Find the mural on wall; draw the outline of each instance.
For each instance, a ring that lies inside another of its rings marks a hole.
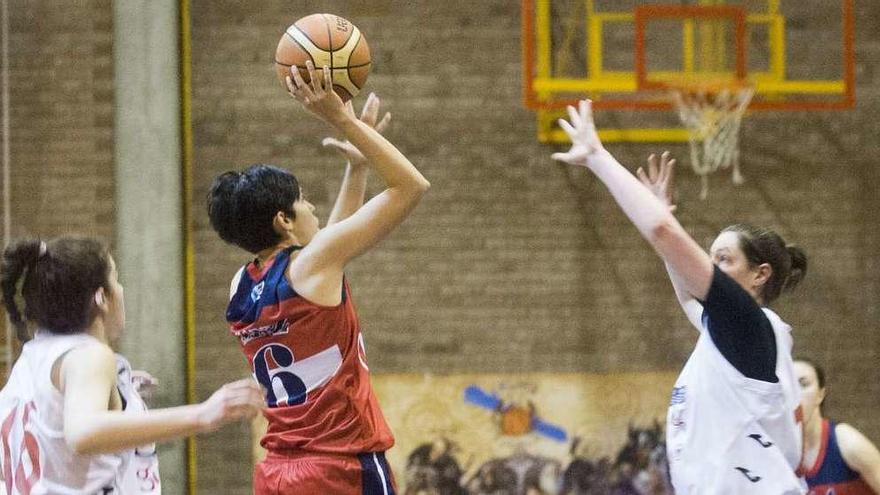
[[[663,425],[675,373],[575,374],[532,373],[515,375],[503,374],[418,375],[414,374],[376,375],[372,380],[384,413],[395,434],[396,444],[386,455],[393,468],[400,493],[407,495],[672,495],[667,472]],[[257,444],[257,457],[263,456]]]

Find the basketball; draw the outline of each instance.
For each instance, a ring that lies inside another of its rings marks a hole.
[[[334,90],[343,100],[347,101],[356,96],[366,82],[371,66],[370,51],[366,40],[357,27],[347,19],[331,14],[312,14],[298,20],[285,31],[278,44],[275,56],[275,67],[282,86],[287,90],[285,79],[289,74],[290,66],[296,65],[305,82],[311,81],[305,65],[308,60],[312,61],[316,69],[320,70],[324,66],[330,66]]]

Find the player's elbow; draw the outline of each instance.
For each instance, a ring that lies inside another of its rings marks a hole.
[[[649,240],[651,244],[655,246],[660,245],[667,244],[672,240],[678,237],[682,231],[680,224],[671,215],[667,215],[657,222],[650,231],[650,236]]]
[[[431,185],[429,181],[423,177],[419,177],[415,182],[414,187],[413,185],[414,192],[420,196],[424,195],[429,189],[430,189]]]
[[[64,438],[67,445],[76,455],[92,455],[98,453],[96,446],[91,437],[80,429],[70,431],[65,431]]]
[[[92,455],[102,453],[97,437],[93,428],[86,422],[76,425],[66,425],[64,429],[64,439],[67,446],[77,455]]]
[[[413,204],[418,203],[423,196],[430,188],[430,183],[422,177],[416,177],[412,182],[407,184],[399,189],[405,202]]]

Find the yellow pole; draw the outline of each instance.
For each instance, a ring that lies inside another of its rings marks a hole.
[[[195,394],[195,311],[194,256],[191,207],[192,199],[192,174],[193,152],[191,101],[192,94],[191,81],[191,22],[189,0],[179,0],[180,44],[180,73],[181,143],[182,219],[184,254],[183,252],[185,350],[185,374],[186,398],[188,403],[194,403],[196,399]],[[189,437],[186,442],[187,448],[187,492],[191,495],[195,495],[197,478],[196,465],[196,445],[194,437]]]
[[[693,19],[684,19],[683,44],[683,67],[685,74],[690,75],[694,72],[695,43],[694,34],[694,23]]]

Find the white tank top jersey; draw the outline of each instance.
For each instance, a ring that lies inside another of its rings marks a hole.
[[[793,365],[791,328],[769,309],[763,308],[775,334],[777,348],[776,375],[780,381],[773,383],[749,378],[741,374],[719,351],[709,334],[704,319],[697,345],[674,386],[667,417],[667,448],[673,485],[678,495],[731,494],[777,495],[806,494],[806,485],[797,473],[802,457],[802,427],[800,409],[800,391]]]
[[[3,487],[8,495],[77,494],[95,495],[141,493],[159,493],[158,475],[155,471],[155,491],[141,491],[138,471],[146,461],[138,461],[135,449],[111,454],[89,455],[77,455],[66,444],[63,433],[63,396],[51,382],[51,370],[58,358],[75,348],[98,340],[86,334],[56,335],[38,331],[36,337],[25,344],[5,386],[0,393],[0,434]],[[117,383],[128,410],[143,410],[143,402],[132,385],[129,364],[118,355],[117,368],[120,372]],[[145,452],[154,453],[150,465],[154,467],[155,449],[146,448]]]

